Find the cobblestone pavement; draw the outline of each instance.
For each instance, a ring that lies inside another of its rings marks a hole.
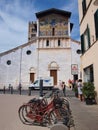
[[[29,102],[27,101],[31,99],[35,96],[18,95],[13,95],[9,94],[3,95],[5,94],[0,94],[0,130],[49,130],[49,128],[45,127],[36,126],[28,125],[24,125],[20,120],[18,116],[18,110],[20,106],[24,103]]]
[[[31,99],[35,96],[22,95],[8,94],[0,94],[0,130],[50,130],[50,128],[37,126],[30,126],[22,124],[18,116],[18,110],[20,106],[21,105],[26,102],[30,99]],[[72,90],[67,90],[67,98],[69,101],[73,116],[75,124],[75,130],[98,130],[98,105],[86,105],[85,102],[81,102],[78,98],[74,97],[74,92],[73,94]],[[70,129],[73,130],[73,128]]]
[[[67,98],[68,98],[68,99],[70,103],[70,105],[72,112],[75,124],[75,130],[98,130],[98,105],[86,105],[84,101],[82,102],[77,98],[73,96],[70,96],[70,94],[73,95],[73,92],[70,91],[70,93]]]

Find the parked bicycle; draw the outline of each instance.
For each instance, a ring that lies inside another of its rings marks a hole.
[[[59,122],[61,122],[67,126],[69,128],[74,125],[71,112],[69,105],[69,103],[66,98],[59,97],[59,91],[55,91],[57,92],[54,92],[47,94],[41,99],[39,99],[35,98],[31,100],[27,103],[23,104],[19,109],[18,114],[19,112],[19,117],[22,122],[23,123],[29,125],[33,124],[37,124],[41,125],[48,126],[55,124]],[[50,102],[48,102],[47,98],[49,98],[47,97],[51,98]]]

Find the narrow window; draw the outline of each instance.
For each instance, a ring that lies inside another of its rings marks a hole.
[[[88,42],[88,46],[89,48],[91,44],[90,41],[90,29],[88,25],[87,26],[87,32]]]
[[[60,46],[60,38],[58,41],[58,46]]]
[[[46,46],[49,46],[49,40],[46,41]]]
[[[98,40],[98,8],[94,15],[95,25],[95,32],[96,40]]]
[[[85,45],[84,43],[85,49],[86,51],[90,46],[90,31],[88,25],[87,26],[87,27],[84,33],[84,39]]]
[[[81,45],[82,55],[89,47],[90,49],[90,43],[91,45],[90,40],[90,30],[88,24],[87,27],[84,33],[84,34],[81,35]]]
[[[82,55],[84,52],[84,35],[82,33],[81,38],[81,45]]]
[[[82,1],[82,5],[83,17],[85,15],[86,11],[86,0],[84,0]]]
[[[55,34],[55,28],[52,28],[52,36],[56,35]]]

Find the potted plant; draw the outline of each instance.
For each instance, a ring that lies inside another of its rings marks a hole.
[[[95,99],[96,93],[94,85],[92,82],[86,82],[84,83],[83,84],[83,89],[82,89],[84,97],[85,100],[87,105],[91,105],[96,103]]]

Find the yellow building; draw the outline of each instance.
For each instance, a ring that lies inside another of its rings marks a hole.
[[[97,58],[98,54],[98,0],[78,0],[79,12],[80,31],[81,39],[81,51],[82,49],[81,62],[82,63],[81,66],[83,82],[87,82],[89,81],[94,83],[95,87],[95,88],[98,94],[98,56]]]

